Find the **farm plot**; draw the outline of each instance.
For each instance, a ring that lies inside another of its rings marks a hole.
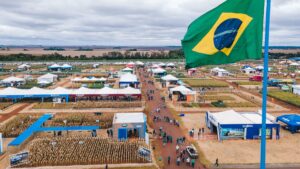
[[[0,105],[0,110],[2,110],[14,104],[12,103],[14,102],[1,102]]]
[[[208,79],[183,79],[183,81],[192,87],[229,87],[229,85],[225,82],[216,80]]]
[[[137,140],[133,141],[121,142],[113,141],[109,139],[104,139],[97,137],[75,137],[73,138],[53,138],[37,139],[33,140],[29,147],[30,156],[29,157],[29,163],[22,167],[52,166],[61,165],[77,165],[100,164],[106,164],[135,163],[147,163],[147,160],[143,158],[138,155],[138,148],[141,146],[149,148],[145,144],[143,140]]]
[[[268,92],[268,94],[269,96],[285,102],[296,106],[300,106],[300,96],[297,95],[289,92],[280,91],[274,90],[272,90]]]
[[[15,137],[19,135],[21,133],[26,129],[39,118],[39,115],[17,115],[16,117],[12,119],[8,122],[3,125],[0,126],[0,133],[4,134],[3,135],[3,137]]]

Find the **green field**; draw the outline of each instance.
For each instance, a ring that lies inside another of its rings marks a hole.
[[[269,96],[277,99],[288,103],[296,106],[300,106],[300,96],[297,95],[289,92],[279,91],[269,91],[268,94]]]
[[[261,82],[253,81],[235,81],[237,82],[233,82],[239,85],[262,85],[262,83]]]
[[[208,79],[183,79],[183,81],[192,87],[228,87],[229,85],[225,82],[216,80]]]

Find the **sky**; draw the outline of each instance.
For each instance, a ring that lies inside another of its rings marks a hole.
[[[180,45],[180,41],[183,37],[189,24],[201,15],[215,7],[225,0],[9,0],[0,0],[0,44],[3,45],[72,45],[94,45],[117,46],[161,46]],[[300,0],[272,0],[270,44],[274,46],[300,46]]]

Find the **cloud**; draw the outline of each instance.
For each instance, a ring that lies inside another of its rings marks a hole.
[[[180,41],[183,37],[189,24],[196,18],[220,4],[223,0],[140,0],[59,0],[15,0],[13,1],[0,1],[0,15],[2,16],[0,22],[0,34],[1,44],[10,45],[26,45],[30,44],[39,45],[149,45],[180,45]],[[300,30],[300,20],[299,16],[300,6],[299,0],[272,0],[271,45],[300,45],[300,40],[298,30]]]

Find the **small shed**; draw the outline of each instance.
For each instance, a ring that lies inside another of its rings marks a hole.
[[[147,125],[146,127],[147,118],[145,114],[141,112],[139,113],[117,113],[114,115],[113,122],[113,138],[122,141],[122,140],[126,140],[129,138],[141,138],[145,139],[146,135],[146,131]]]
[[[133,73],[133,69],[132,69],[128,67],[125,68],[120,71],[123,73]]]
[[[225,76],[229,76],[230,74],[227,70],[217,67],[212,69],[211,68],[211,73],[213,76],[217,76],[221,77]]]

